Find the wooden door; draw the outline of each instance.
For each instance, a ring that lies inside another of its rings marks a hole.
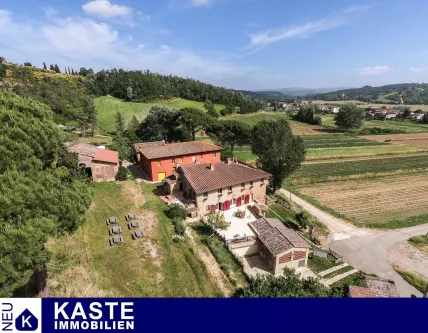
[[[250,195],[246,195],[245,198],[245,204],[248,204],[250,201]]]
[[[236,205],[238,207],[242,205],[242,202],[241,197],[239,197],[236,202],[237,202]]]

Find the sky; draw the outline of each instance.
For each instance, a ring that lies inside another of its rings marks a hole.
[[[77,69],[83,66],[97,70],[115,68],[146,70],[163,74],[175,74],[234,89],[271,89],[291,87],[311,88],[376,86],[386,84],[409,82],[425,82],[428,71],[428,47],[425,21],[428,16],[428,1],[422,0],[164,0],[0,0],[0,55],[15,63],[30,62],[34,65],[57,63],[62,68],[69,66]]]

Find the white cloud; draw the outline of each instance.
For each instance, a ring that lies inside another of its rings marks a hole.
[[[52,8],[48,7],[50,8],[43,8],[43,10],[46,16],[53,16],[57,14],[59,12],[56,9]]]
[[[357,70],[359,75],[363,76],[370,75],[375,75],[382,74],[388,72],[392,70],[393,69],[388,66],[375,66],[371,67],[367,67],[361,68]]]
[[[9,11],[0,10],[0,54],[10,61],[21,63],[28,61],[40,66],[43,62],[50,63],[56,63],[60,66],[71,66],[76,69],[82,66],[92,68],[96,70],[116,68],[149,70],[165,74],[173,74],[185,77],[190,77],[215,84],[244,89],[256,86],[259,82],[272,87],[284,84],[283,77],[271,72],[261,70],[257,67],[249,66],[225,54],[207,54],[163,44],[152,46],[136,36],[132,38],[121,34],[109,24],[97,22],[93,19],[74,17],[62,18],[52,17],[44,22],[30,21],[26,23],[19,23]]]
[[[350,14],[372,8],[369,6],[359,6],[357,5],[348,7],[338,12],[334,13],[323,19],[311,21],[303,24],[292,26],[266,30],[250,35],[251,41],[250,46],[261,47],[271,43],[277,42],[281,40],[297,37],[308,37],[314,34],[325,31],[337,28],[346,24],[350,21]]]
[[[344,25],[346,21],[342,18],[338,18],[315,21],[300,25],[292,27],[275,29],[273,30],[267,30],[250,36],[251,38],[251,46],[257,46],[264,45],[282,40],[291,38],[296,37],[307,37],[313,34],[335,28]]]
[[[412,72],[424,72],[425,70],[424,68],[416,67],[411,67],[408,69]]]
[[[195,6],[206,6],[211,4],[212,2],[212,0],[190,0],[190,3]]]
[[[132,8],[111,3],[107,0],[92,0],[83,5],[82,7],[85,12],[90,15],[99,16],[107,18],[122,16],[128,16],[132,14]]]

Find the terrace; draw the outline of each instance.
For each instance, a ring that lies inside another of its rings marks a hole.
[[[242,206],[233,208],[229,210],[223,212],[224,217],[226,222],[231,223],[227,229],[218,231],[221,236],[228,242],[248,241],[256,238],[255,234],[248,224],[250,222],[257,220],[257,217],[252,214],[248,207],[254,205],[254,202]],[[242,217],[237,217],[237,212],[243,212]]]

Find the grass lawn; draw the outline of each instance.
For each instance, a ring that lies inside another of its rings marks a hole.
[[[204,246],[206,246],[213,255],[221,268],[222,269],[233,286],[242,288],[247,286],[247,280],[242,267],[225,245],[224,241],[217,235],[213,233],[209,226],[203,223],[198,223],[191,226],[191,227],[196,233],[198,242]]]
[[[427,281],[416,275],[412,273],[402,270],[396,266],[393,266],[396,272],[400,274],[403,278],[406,281],[418,290],[423,293],[424,293],[427,287],[428,281]]]
[[[156,185],[138,183],[130,181],[119,183],[99,183],[95,184],[93,201],[85,223],[75,233],[52,240],[47,247],[53,258],[49,268],[49,285],[54,296],[86,296],[163,297],[205,297],[222,295],[215,282],[210,280],[203,265],[186,240],[176,243],[171,240],[174,233],[171,220],[164,215],[165,204],[152,192]],[[124,243],[110,248],[108,242],[108,228],[105,223],[107,216],[118,216],[123,230]],[[131,232],[126,229],[124,215],[129,212],[134,212],[143,217],[144,223],[141,228],[145,235],[143,239],[132,241]]]
[[[285,119],[289,120],[289,118],[285,113],[277,112],[258,112],[260,113],[242,114],[235,114],[224,117],[221,117],[218,119],[223,120],[236,120],[247,123],[248,124],[252,127],[253,127],[258,123],[263,120],[276,120]]]
[[[132,117],[134,113],[141,122],[147,115],[151,107],[156,105],[165,106],[171,109],[180,109],[186,107],[195,107],[205,112],[205,109],[202,102],[198,102],[182,99],[177,99],[171,102],[165,103],[137,103],[125,102],[111,96],[102,96],[104,97],[99,97],[94,100],[97,113],[97,118],[101,129],[106,132],[113,132],[115,129],[115,116],[117,112],[121,112],[126,121],[129,121]],[[214,105],[219,112],[224,106],[222,105]]]
[[[326,270],[336,266],[340,265],[340,263],[335,263],[336,259],[331,255],[329,254],[327,258],[323,258],[315,256],[312,254],[310,254],[308,260],[308,265],[311,270],[316,273],[318,273]]]
[[[364,287],[365,285],[365,277],[364,273],[360,272],[356,273],[348,276],[341,280],[334,283],[330,285],[330,288],[334,290],[336,295],[339,297],[348,297],[349,290],[349,286],[355,286]]]
[[[362,128],[371,128],[376,127],[388,129],[396,129],[405,131],[407,133],[413,133],[428,132],[428,124],[424,124],[418,123],[414,121],[407,121],[385,120],[386,121],[378,120],[373,120],[369,121],[364,121],[364,124]],[[323,125],[335,127],[334,119],[334,115],[321,115]]]

